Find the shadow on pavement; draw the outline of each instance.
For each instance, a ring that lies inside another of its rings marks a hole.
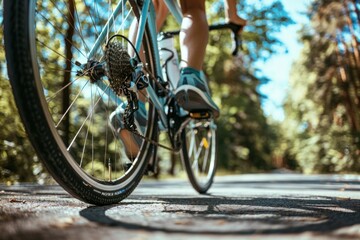
[[[253,198],[236,198],[217,196],[209,196],[207,197],[164,197],[154,198],[145,202],[140,199],[135,199],[131,202],[118,205],[98,207],[90,207],[81,211],[80,215],[90,221],[103,225],[128,229],[130,230],[161,231],[166,233],[231,235],[238,234],[242,235],[255,234],[285,234],[310,232],[321,234],[360,224],[360,200],[341,200],[329,197],[300,197],[266,198],[259,197]],[[129,207],[135,204],[148,205],[154,205],[153,214],[158,216],[154,222],[149,221],[143,222],[144,215],[139,214],[138,219],[132,219],[125,217],[121,217],[122,211],[127,211]],[[343,233],[345,237],[350,237],[351,233]],[[184,222],[179,224],[179,218]],[[106,213],[112,211],[113,215]],[[204,224],[209,226],[204,228]]]

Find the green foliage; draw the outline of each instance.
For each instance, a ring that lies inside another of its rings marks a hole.
[[[0,180],[1,182],[5,181],[9,183],[17,181],[32,181],[44,178],[44,174],[42,172],[42,167],[38,160],[25,132],[19,116],[17,113],[17,109],[15,105],[9,81],[6,75],[6,67],[4,47],[3,36],[3,28],[1,25],[0,32],[0,99],[0,148]],[[2,24],[2,13],[0,10],[0,21]]]
[[[261,71],[254,67],[255,60],[266,59],[276,52],[282,45],[275,35],[281,28],[292,23],[279,0],[268,5],[260,4],[249,4],[245,1],[241,1],[238,5],[241,15],[250,21],[243,34],[244,46],[241,56],[231,57],[232,38],[229,31],[222,31],[211,34],[204,66],[204,71],[209,79],[214,98],[221,108],[221,117],[218,122],[219,144],[219,166],[228,170],[243,172],[265,170],[272,168],[274,155],[278,140],[276,129],[266,118],[261,108],[262,96],[257,92],[260,85],[266,83],[268,79],[261,77]],[[88,90],[85,94],[78,94],[83,86],[81,78],[76,84],[72,84],[69,96],[70,102],[77,97],[76,105],[72,106],[69,113],[71,123],[68,132],[70,141],[75,135],[79,144],[71,147],[79,155],[74,155],[89,172],[100,172],[106,165],[107,158],[113,157],[122,151],[114,142],[114,136],[105,132],[106,124],[104,116],[108,116],[111,109],[107,108],[105,102],[100,101],[94,110],[94,118],[86,123],[77,136],[77,130],[89,114],[89,103],[87,94],[93,94],[98,98],[100,92]],[[12,97],[8,81],[4,79],[4,72],[1,71],[0,105],[2,110],[0,122],[2,127],[0,131],[1,139],[0,146],[1,156],[0,167],[2,180],[7,179],[19,181],[29,181],[39,177],[43,172],[30,145],[18,116],[12,113],[17,112]],[[55,2],[58,7],[66,7],[61,1],[50,1],[47,5],[45,1],[38,10],[44,20],[39,19],[37,41],[52,48],[38,48],[39,60],[39,65],[42,70],[46,66],[47,71],[42,73],[46,97],[50,98],[49,107],[55,123],[58,123],[63,112],[62,105],[63,96],[53,89],[59,89],[63,83],[65,61],[56,52],[64,53],[64,41],[63,37],[68,27],[66,16],[58,14],[58,10],[52,6]],[[96,38],[97,32],[104,23],[96,19],[97,28],[91,29],[93,19],[86,18],[88,11],[85,6],[79,6],[77,18],[83,23],[84,32],[82,37],[87,40],[83,43],[76,31],[73,37],[76,43],[72,50],[75,57],[79,57],[81,53],[76,48],[83,44],[90,44]],[[213,0],[208,2],[209,23],[218,23],[223,21],[223,3]],[[90,135],[92,144],[96,151],[89,151],[81,145]],[[174,29],[178,28],[173,19],[169,18],[166,24],[165,29]],[[53,27],[44,19],[56,19],[59,25]],[[3,52],[0,52],[2,70],[4,60]],[[98,161],[94,164],[90,163],[92,158]],[[61,122],[58,129],[64,129]],[[105,155],[105,150],[110,150],[109,154]]]
[[[246,1],[239,1],[237,8],[240,15],[248,20],[249,24],[242,33],[243,47],[240,56],[235,57],[231,55],[233,41],[229,30],[211,32],[204,65],[204,71],[208,78],[215,102],[220,106],[221,114],[218,123],[218,166],[228,171],[244,172],[270,170],[273,166],[274,154],[279,138],[277,131],[278,126],[272,123],[265,117],[261,107],[262,96],[258,93],[259,86],[268,82],[269,80],[261,76],[261,69],[255,69],[254,64],[257,60],[266,59],[277,52],[282,46],[282,42],[274,35],[283,27],[293,23],[279,1],[266,5],[259,1],[251,4]],[[225,18],[223,1],[207,1],[207,12],[209,24],[223,23]],[[180,28],[173,18],[168,18],[163,30],[172,30]]]
[[[0,162],[0,180],[12,182],[19,181],[33,181],[37,179],[41,179],[45,176],[42,173],[42,168],[28,139],[19,117],[17,113],[17,109],[15,105],[10,86],[9,81],[2,75],[0,79],[0,110],[1,108],[0,117]],[[6,61],[0,61],[3,63]]]
[[[274,149],[278,141],[276,126],[271,124],[265,116],[261,108],[262,96],[257,92],[260,85],[266,83],[268,79],[261,77],[261,70],[254,68],[255,61],[268,58],[278,50],[282,43],[273,35],[283,27],[292,23],[280,2],[275,1],[269,5],[248,4],[247,1],[240,1],[238,8],[241,15],[248,20],[249,24],[243,32],[243,50],[240,56],[234,57],[230,55],[232,39],[228,31],[211,33],[205,61],[205,71],[209,79],[215,101],[219,104],[221,111],[221,116],[218,123],[219,151],[219,166],[228,170],[244,172],[264,170],[270,170],[273,166]],[[220,22],[223,17],[218,14],[223,12],[223,5],[210,1],[212,8],[208,11],[210,22],[215,23]]]
[[[359,36],[355,34],[355,30],[360,28],[359,6],[349,1],[342,2],[329,0],[325,1],[314,1],[308,15],[311,21],[311,26],[305,26],[301,32],[301,39],[304,44],[303,54],[294,66],[291,78],[291,93],[288,97],[285,108],[288,117],[284,125],[285,130],[284,137],[289,159],[295,159],[303,171],[308,173],[315,172],[360,172],[359,160],[360,156],[359,132],[360,128],[359,101],[360,93],[359,89],[360,81]]]

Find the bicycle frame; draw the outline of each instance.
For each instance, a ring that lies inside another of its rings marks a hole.
[[[114,29],[122,12],[133,13],[138,24],[138,29],[131,28],[131,33],[136,29],[135,50],[140,53],[144,36],[152,48],[149,61],[152,66],[151,81],[160,87],[164,82],[160,79],[163,74],[158,47],[155,19],[155,11],[152,0],[141,0],[141,12],[123,7],[127,0],[120,0],[115,7],[110,4],[109,12],[98,19],[108,18],[106,24],[99,27],[100,33],[93,34],[92,29],[97,30],[98,25],[89,23],[91,12],[84,13],[84,19],[77,16],[79,27],[84,20],[88,23],[90,40],[95,39],[90,53],[85,57],[83,50],[88,51],[86,40],[81,35],[82,30],[77,29],[80,38],[75,40],[82,40],[85,48],[81,50],[76,47],[82,43],[75,41],[69,46],[76,48],[82,56],[78,55],[66,56],[52,48],[52,44],[47,45],[41,41],[42,33],[37,30],[46,25],[46,32],[54,33],[56,37],[67,36],[63,31],[59,31],[56,26],[63,23],[63,19],[50,19],[43,16],[41,11],[37,11],[37,0],[29,0],[25,6],[10,0],[6,2],[5,33],[6,47],[9,66],[9,74],[20,113],[32,143],[51,174],[68,192],[80,199],[93,204],[106,204],[115,203],[127,197],[134,189],[146,171],[157,173],[157,149],[161,147],[180,154],[191,183],[199,193],[205,193],[212,184],[216,165],[216,126],[210,113],[205,116],[200,113],[181,111],[171,91],[165,90],[166,96],[158,92],[154,84],[146,87],[147,94],[146,98],[150,105],[152,115],[148,114],[146,134],[139,131],[132,132],[143,139],[139,150],[127,154],[126,144],[120,142],[122,136],[114,131],[109,110],[116,108],[110,103],[101,102],[103,96],[121,107],[123,97],[118,97],[111,79],[101,79],[105,72],[104,62],[108,63],[110,71],[112,61],[117,63],[117,58],[111,59],[105,50],[104,56],[101,48],[110,41],[112,37],[121,37],[120,33],[109,36],[109,29]],[[63,104],[63,111],[53,111],[52,106],[61,107],[60,100],[65,98],[59,95],[63,90],[70,87],[76,80],[85,78],[84,85],[75,83],[74,88],[77,93],[70,105]],[[53,76],[59,72],[57,66],[63,67],[64,60],[77,66],[72,69],[63,68],[73,77],[76,69],[76,78],[72,79],[64,86],[55,84],[56,76],[53,82]],[[182,17],[175,0],[165,0],[170,11],[180,24]],[[61,121],[66,115],[73,130],[66,139],[63,138]],[[157,131],[168,131],[170,144],[161,144]],[[129,94],[122,84],[121,87],[129,102],[129,112],[134,113],[132,104],[133,92]],[[80,108],[70,117],[70,109],[79,99]],[[49,52],[56,54],[53,65],[47,66]],[[118,25],[127,27],[134,18],[127,18]],[[87,83],[92,83],[90,95],[86,94],[84,89]],[[134,71],[142,71],[142,66],[139,62]],[[95,115],[98,102],[105,103],[98,106],[100,115]],[[53,3],[54,7],[62,14],[61,7]],[[128,91],[137,91],[136,87],[141,85],[136,84]],[[103,166],[101,173],[97,173],[98,166]],[[59,92],[58,100],[51,102]],[[123,51],[120,43],[115,47]],[[68,23],[75,31],[75,24]],[[45,20],[45,25],[36,25]],[[51,71],[49,75],[42,75],[47,71]],[[101,75],[96,75],[99,68]],[[93,87],[97,88],[94,96]],[[131,125],[127,130],[134,130]],[[138,78],[137,72],[132,75]],[[75,20],[75,15],[69,16]],[[134,120],[129,118],[132,125]],[[116,74],[112,80],[116,81]],[[95,11],[99,12],[94,4]],[[84,98],[79,94],[84,93]],[[16,31],[11,30],[15,26]]]
[[[146,25],[148,23],[149,28],[150,32],[150,37],[155,49],[154,54],[155,65],[156,69],[155,76],[162,76],[162,72],[159,53],[158,51],[157,36],[155,16],[155,10],[151,0],[144,0],[143,3],[137,31],[135,46],[136,51],[140,52],[141,47]],[[108,21],[103,28],[98,37],[93,47],[88,55],[88,59],[91,59],[104,42],[107,36],[107,29],[111,28],[117,16],[120,15],[121,11],[127,0],[121,0],[115,8]],[[146,89],[148,95],[158,112],[160,118],[163,125],[164,129],[168,129],[167,117],[165,111],[165,98],[159,98],[154,90],[150,84]],[[116,95],[114,91],[101,81],[96,81],[95,83],[112,101],[118,105],[120,105],[123,101]],[[175,18],[180,25],[182,19],[182,15],[179,7],[175,0],[164,0],[170,12]]]

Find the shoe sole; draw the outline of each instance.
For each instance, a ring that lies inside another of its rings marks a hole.
[[[208,100],[208,97],[199,89],[193,86],[189,85],[183,85],[178,88],[175,93],[175,98],[179,106],[183,108],[185,110],[191,112],[211,111],[216,119],[219,115],[219,111],[216,106]]]

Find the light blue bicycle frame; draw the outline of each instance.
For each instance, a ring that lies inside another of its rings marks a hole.
[[[157,37],[155,17],[155,10],[151,0],[144,0],[139,21],[138,28],[135,45],[136,51],[139,52],[142,44],[142,40],[144,35],[146,23],[148,22],[150,33],[150,37],[153,44],[154,49],[155,71],[155,76],[162,76],[162,71],[160,63],[160,58],[158,50]],[[88,55],[88,59],[91,59],[104,43],[107,36],[107,30],[112,28],[115,18],[121,14],[122,8],[125,4],[127,0],[121,0],[119,2],[110,16],[108,21],[100,33],[93,47]],[[158,97],[154,89],[149,85],[146,89],[148,95],[158,112],[165,129],[168,129],[165,111],[165,99]],[[96,85],[104,92],[108,95],[111,100],[118,105],[119,105],[123,102],[108,85],[101,81],[96,81]],[[179,7],[175,0],[164,0],[169,10],[176,20],[180,24],[182,20],[182,15]]]

